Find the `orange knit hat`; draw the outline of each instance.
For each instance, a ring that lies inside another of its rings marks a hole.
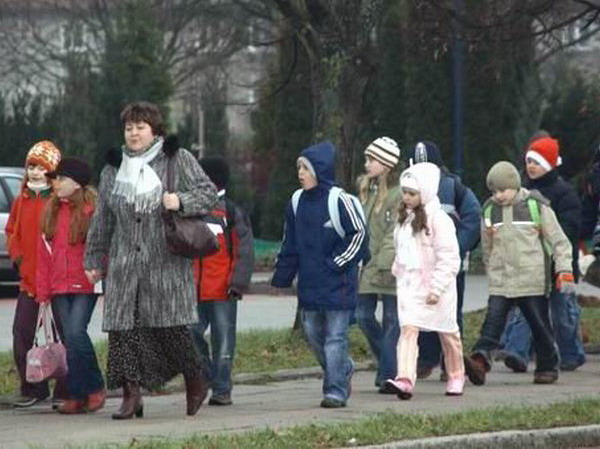
[[[40,141],[34,144],[29,151],[26,158],[25,165],[39,165],[45,168],[49,172],[54,171],[61,159],[61,152],[51,141],[45,140],[44,141]]]

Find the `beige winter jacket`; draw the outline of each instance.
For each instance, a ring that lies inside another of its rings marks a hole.
[[[547,200],[538,192],[521,188],[511,205],[501,206],[491,198],[487,200],[483,207],[482,234],[481,238],[483,257],[489,280],[489,294],[512,298],[516,297],[546,295],[550,288],[549,254],[554,261],[556,272],[572,272],[572,248]],[[527,201],[530,197],[538,204],[539,222],[535,223]],[[491,208],[486,215],[487,207]]]

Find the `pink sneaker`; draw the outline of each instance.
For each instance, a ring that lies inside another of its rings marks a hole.
[[[462,396],[463,392],[465,380],[464,375],[459,377],[452,378],[447,381],[446,388],[446,396]]]
[[[410,380],[403,378],[397,378],[394,380],[389,378],[386,382],[396,393],[399,399],[404,400],[408,400],[412,398],[414,388]]]

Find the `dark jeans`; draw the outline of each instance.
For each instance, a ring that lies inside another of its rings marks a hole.
[[[425,332],[421,331],[419,334],[418,343],[419,349],[418,366],[425,368],[432,368],[438,365],[440,362],[442,351],[440,340],[437,332]],[[463,304],[465,288],[465,272],[461,271],[456,277],[457,295],[457,322],[462,336],[463,329]]]
[[[500,339],[505,327],[507,317],[512,307],[517,306],[527,321],[533,333],[533,342],[536,353],[536,372],[558,371],[559,358],[549,318],[548,299],[544,296],[533,296],[514,298],[509,298],[501,296],[490,296],[488,300],[488,307],[484,323],[481,329],[480,337],[473,349],[473,353],[482,354],[486,359],[488,364],[491,365],[491,352],[498,348],[500,344]]]
[[[18,295],[12,330],[13,334],[13,354],[20,380],[20,394],[24,396],[45,399],[50,395],[48,382],[30,383],[26,381],[26,354],[33,344],[38,316],[39,306],[32,297],[21,291]],[[61,378],[56,380],[53,396],[56,399],[68,399],[67,381],[66,378]],[[52,304],[53,313],[60,335],[61,333],[61,327],[60,318],[54,304]]]
[[[94,347],[87,331],[88,325],[97,300],[97,295],[91,294],[64,294],[53,297],[52,302],[60,315],[63,326],[64,338],[67,350],[68,373],[67,378],[70,397],[74,399],[85,400],[89,394],[96,392],[104,388],[104,381],[98,363]]]
[[[561,367],[576,367],[585,363],[586,358],[579,331],[580,309],[575,294],[566,294],[553,290],[549,299],[550,310],[555,337],[559,350],[561,362]],[[504,352],[518,357],[526,364],[530,361],[532,337],[530,328],[522,314],[514,313],[505,330]]]
[[[400,329],[397,310],[397,299],[394,295],[360,294],[358,300],[358,304],[356,310],[356,318],[359,326],[366,337],[371,349],[377,361],[377,371],[375,383],[378,387],[388,379],[395,379],[397,370],[396,353],[396,349],[400,333]],[[382,320],[380,324],[375,315],[378,303],[379,298],[382,305]]]
[[[216,396],[230,394],[232,389],[231,375],[236,343],[237,300],[226,300],[224,301],[201,301],[198,305],[199,322],[191,327],[192,333],[195,343],[203,358],[210,361],[211,383],[212,393]],[[204,335],[210,325],[210,351]]]

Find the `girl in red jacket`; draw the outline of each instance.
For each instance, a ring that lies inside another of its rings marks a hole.
[[[96,202],[96,192],[88,185],[91,177],[91,170],[85,162],[74,158],[64,158],[55,171],[47,175],[55,179],[54,191],[45,209],[42,224],[42,233],[38,246],[38,263],[36,277],[37,295],[40,302],[52,301],[59,314],[62,323],[67,352],[68,372],[67,381],[70,398],[57,408],[60,413],[71,414],[97,411],[104,406],[106,396],[103,377],[99,368],[94,348],[87,331],[88,325],[97,300],[93,284],[89,283],[85,275],[83,263],[86,235]]]
[[[43,209],[52,192],[52,188],[46,176],[47,173],[56,169],[61,157],[59,149],[51,142],[46,140],[35,143],[27,154],[25,162],[25,174],[21,191],[13,203],[5,229],[9,256],[21,278],[13,324],[13,354],[20,381],[20,396],[12,403],[16,407],[28,407],[46,399],[50,394],[48,382],[30,383],[26,381],[26,354],[33,344],[39,307],[36,301],[35,279],[37,263],[37,246],[40,235],[40,222]],[[58,379],[54,391],[53,405],[57,406],[60,401],[67,398],[66,379]]]

